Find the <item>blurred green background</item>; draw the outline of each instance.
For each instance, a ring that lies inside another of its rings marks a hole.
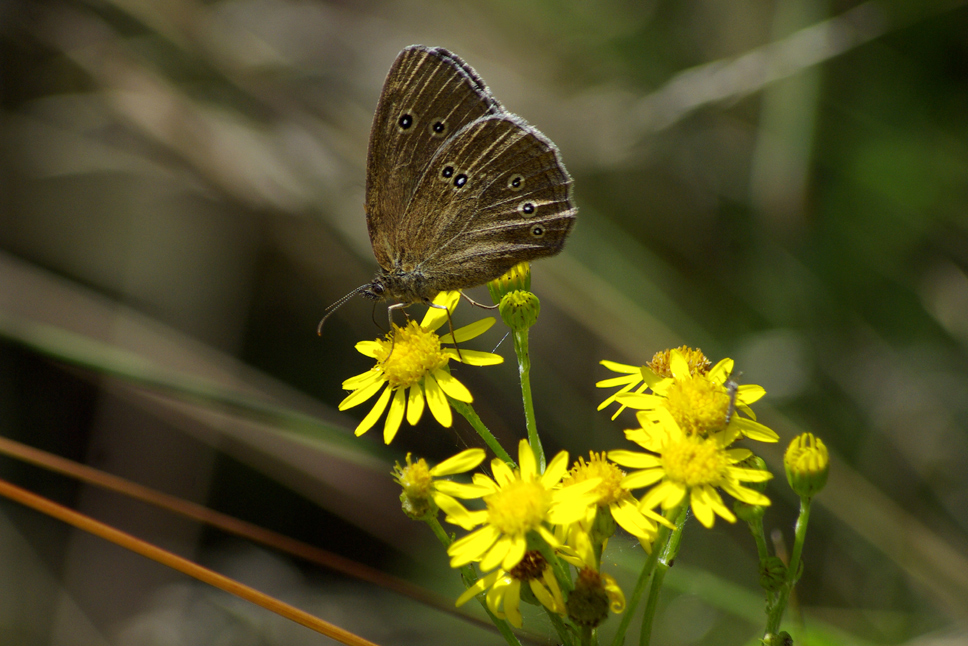
[[[596,412],[602,358],[641,365],[659,350],[685,343],[736,361],[742,382],[766,387],[759,418],[782,436],[780,446],[758,448],[776,473],[766,525],[791,539],[797,503],[782,478],[781,450],[800,431],[816,432],[834,454],[830,484],[816,502],[796,602],[787,613],[820,643],[951,644],[968,642],[968,22],[965,2],[760,0],[471,2],[274,0],[9,0],[0,5],[0,434],[218,509],[456,597],[460,584],[429,531],[401,515],[389,468],[408,451],[437,460],[480,442],[462,419],[443,431],[429,417],[384,448],[379,427],[357,440],[350,433],[369,406],[337,414],[343,380],[371,367],[352,344],[381,335],[384,308],[356,298],[330,319],[321,338],[314,331],[325,306],[372,277],[375,267],[362,211],[366,147],[372,114],[386,72],[400,48],[415,43],[448,47],[474,66],[500,101],[555,140],[574,179],[580,219],[563,254],[532,267],[543,313],[531,339],[538,422],[549,454],[620,448],[635,419]],[[0,644],[323,644],[320,636],[6,500],[0,504]],[[501,637],[400,596],[2,456],[0,476],[228,574],[382,644],[495,644]],[[712,532],[692,523],[662,599],[654,644],[748,644],[764,625],[754,546],[744,528],[720,522]],[[498,325],[473,347],[505,354],[503,367],[455,370],[473,392],[478,413],[508,447],[525,434],[513,354]],[[629,591],[642,550],[616,537],[607,564]],[[539,636],[552,634],[544,617],[533,613],[525,621]],[[455,325],[483,316],[462,305]]]

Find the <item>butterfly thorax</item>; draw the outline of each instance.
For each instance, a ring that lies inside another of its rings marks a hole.
[[[393,299],[404,303],[429,302],[442,290],[438,287],[432,286],[426,275],[418,270],[405,270],[401,268],[388,271],[382,268],[363,292],[364,296],[376,300],[384,300]]]

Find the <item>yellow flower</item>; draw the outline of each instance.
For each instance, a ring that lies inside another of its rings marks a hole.
[[[686,497],[697,519],[707,528],[713,526],[716,514],[730,522],[735,522],[736,517],[725,505],[717,490],[721,489],[738,500],[751,505],[767,506],[771,503],[766,496],[752,489],[742,486],[742,482],[763,482],[773,476],[766,471],[733,466],[753,454],[747,449],[728,449],[727,434],[719,432],[708,437],[684,432],[668,410],[659,407],[652,416],[643,411],[637,417],[644,427],[626,431],[626,437],[652,453],[618,450],[609,452],[609,458],[618,464],[638,470],[627,475],[622,486],[632,489],[654,485],[640,501],[640,508],[652,509],[660,505],[665,511],[681,504]]]
[[[449,488],[446,492],[462,498],[483,498],[486,509],[470,511],[463,507],[448,509],[447,521],[468,529],[483,525],[475,531],[453,543],[448,549],[452,567],[459,567],[479,560],[481,570],[486,572],[498,566],[509,572],[524,558],[529,534],[536,533],[552,547],[558,547],[558,542],[546,525],[568,525],[584,517],[588,506],[594,503],[596,496],[593,491],[600,481],[593,479],[563,487],[558,486],[567,469],[568,455],[564,450],[554,457],[543,474],[538,473],[533,451],[526,440],[521,440],[519,447],[519,469],[514,470],[498,458],[491,461],[493,479],[482,474],[475,474],[472,485],[461,488]]]
[[[669,367],[669,359],[670,351],[656,353],[651,361],[644,366],[635,366],[604,360],[599,363],[614,372],[622,373],[622,376],[596,382],[596,387],[605,388],[621,386],[620,390],[612,394],[598,406],[597,410],[602,410],[615,401],[621,395],[629,393],[641,393],[664,379],[672,376]],[[703,375],[707,373],[711,364],[699,349],[694,350],[685,346],[680,346],[676,351],[686,358],[691,374]],[[625,409],[626,405],[622,404],[612,417],[613,421]]]
[[[656,421],[660,411],[669,412],[686,435],[709,437],[717,433],[725,434],[724,444],[728,445],[740,435],[757,441],[776,442],[780,438],[773,430],[757,422],[750,405],[765,395],[765,390],[759,385],[744,385],[728,386],[734,362],[730,359],[723,359],[710,369],[706,359],[697,360],[698,350],[684,353],[681,348],[658,354],[650,364],[648,386],[652,390],[651,394],[643,393],[645,384],[632,392],[618,393],[614,396],[621,404],[644,411],[646,419]],[[659,368],[660,373],[652,372]]]
[[[561,590],[551,567],[538,550],[527,551],[518,564],[509,571],[500,568],[480,579],[471,586],[457,599],[456,606],[461,606],[476,595],[487,590],[486,602],[490,610],[499,618],[506,619],[514,626],[520,628],[523,622],[519,607],[521,587],[526,582],[537,600],[552,612],[565,616],[565,604]]]
[[[440,491],[442,482],[436,482],[435,478],[462,473],[477,467],[486,457],[485,451],[479,447],[463,451],[431,468],[423,458],[411,463],[411,454],[407,453],[404,467],[397,462],[393,471],[394,480],[402,487],[403,491],[400,496],[404,511],[413,519],[422,520],[430,516],[436,516],[437,508],[449,509],[454,504],[459,504],[450,496]]]
[[[435,333],[447,320],[459,300],[459,292],[440,292],[434,300],[435,307],[430,308],[420,324],[412,321],[401,327],[394,324],[385,339],[359,342],[355,347],[359,352],[378,361],[369,371],[343,381],[342,388],[352,391],[338,406],[341,411],[362,404],[383,391],[373,407],[356,428],[355,433],[358,437],[374,426],[390,404],[384,427],[384,440],[388,445],[397,433],[404,418],[412,427],[420,420],[426,403],[434,417],[443,427],[452,425],[452,412],[447,400],[448,396],[458,401],[469,403],[474,399],[468,389],[450,373],[448,363],[453,360],[477,366],[501,364],[504,358],[495,354],[453,347],[441,347],[442,343],[459,344],[479,336],[494,324],[495,318],[483,319],[441,337]]]
[[[591,479],[600,479],[600,484],[591,492],[597,496],[594,506],[588,507],[585,517],[579,523],[580,529],[586,533],[594,531],[596,515],[602,513],[609,514],[616,523],[644,543],[651,543],[655,536],[657,529],[656,522],[670,524],[667,520],[650,509],[639,509],[637,502],[628,489],[622,485],[626,474],[614,464],[607,461],[604,453],[591,453],[588,463],[581,456],[563,480],[563,486]],[[609,536],[602,536],[600,542],[607,540]],[[592,560],[587,563],[594,566],[598,564]]]

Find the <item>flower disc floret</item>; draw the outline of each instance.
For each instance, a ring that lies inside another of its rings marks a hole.
[[[447,364],[450,358],[441,351],[440,338],[432,331],[426,330],[412,320],[405,327],[393,326],[393,331],[384,339],[375,341],[379,346],[375,353],[378,361],[381,365],[386,381],[392,389],[407,388],[421,381],[426,374],[434,372]]]

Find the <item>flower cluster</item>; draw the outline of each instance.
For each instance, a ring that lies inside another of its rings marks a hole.
[[[625,431],[625,438],[640,448],[593,452],[571,464],[564,450],[546,463],[534,428],[527,371],[527,331],[536,321],[541,309],[530,291],[530,272],[523,264],[489,286],[506,324],[514,331],[530,438],[519,442],[516,463],[468,406],[474,400],[467,388],[450,373],[450,361],[479,366],[501,363],[501,356],[462,347],[494,324],[489,318],[440,336],[435,333],[449,319],[460,297],[458,292],[441,293],[420,324],[394,325],[385,338],[358,343],[357,350],[377,361],[369,371],[343,382],[349,394],[340,405],[341,411],[380,396],[355,430],[357,435],[367,432],[387,411],[383,439],[389,444],[405,419],[414,426],[426,407],[442,426],[452,425],[452,407],[467,418],[497,456],[488,463],[490,476],[478,470],[468,480],[454,481],[450,477],[476,470],[485,460],[484,449],[468,449],[433,467],[409,456],[393,470],[405,514],[430,524],[446,546],[451,567],[460,569],[467,588],[457,600],[458,607],[476,596],[497,619],[522,626],[521,600],[543,607],[559,630],[571,631],[570,644],[580,634],[582,642],[610,614],[625,611],[625,596],[613,577],[601,570],[603,550],[619,528],[638,540],[655,564],[657,544],[669,549],[671,531],[680,532],[687,508],[704,527],[713,527],[716,516],[735,523],[737,513],[753,527],[770,501],[763,491],[772,474],[742,441],[777,442],[777,434],[757,420],[751,406],[765,395],[763,387],[739,383],[733,376],[733,361],[727,358],[713,365],[700,350],[683,347],[658,353],[646,364],[638,367],[603,360],[602,365],[620,375],[597,383],[600,388],[617,388],[598,408],[619,404],[612,419],[633,408],[638,425]],[[806,501],[824,485],[829,461],[822,442],[810,435],[798,439],[787,453],[786,466],[791,483]],[[446,534],[437,520],[442,511],[443,520],[468,532],[459,538]],[[786,569],[779,569],[774,590],[786,585]],[[722,492],[734,498],[735,514],[723,500]]]
[[[712,527],[716,514],[732,523],[737,518],[724,503],[718,491],[722,490],[743,503],[762,506],[769,505],[769,499],[761,493],[742,484],[763,482],[773,477],[768,471],[735,466],[753,455],[749,449],[730,447],[740,437],[773,443],[779,439],[771,429],[757,422],[750,405],[766,394],[761,386],[735,384],[731,382],[732,360],[725,359],[713,366],[698,349],[680,348],[657,354],[647,366],[636,367],[608,362],[605,366],[626,376],[599,382],[600,387],[622,385],[621,390],[605,401],[605,405],[613,401],[638,410],[636,417],[641,427],[625,431],[626,437],[649,453],[620,450],[610,451],[609,458],[621,465],[635,470],[627,476],[624,485],[632,489],[652,487],[639,502],[640,508],[669,510],[680,506],[686,498],[697,519],[706,527]]]

